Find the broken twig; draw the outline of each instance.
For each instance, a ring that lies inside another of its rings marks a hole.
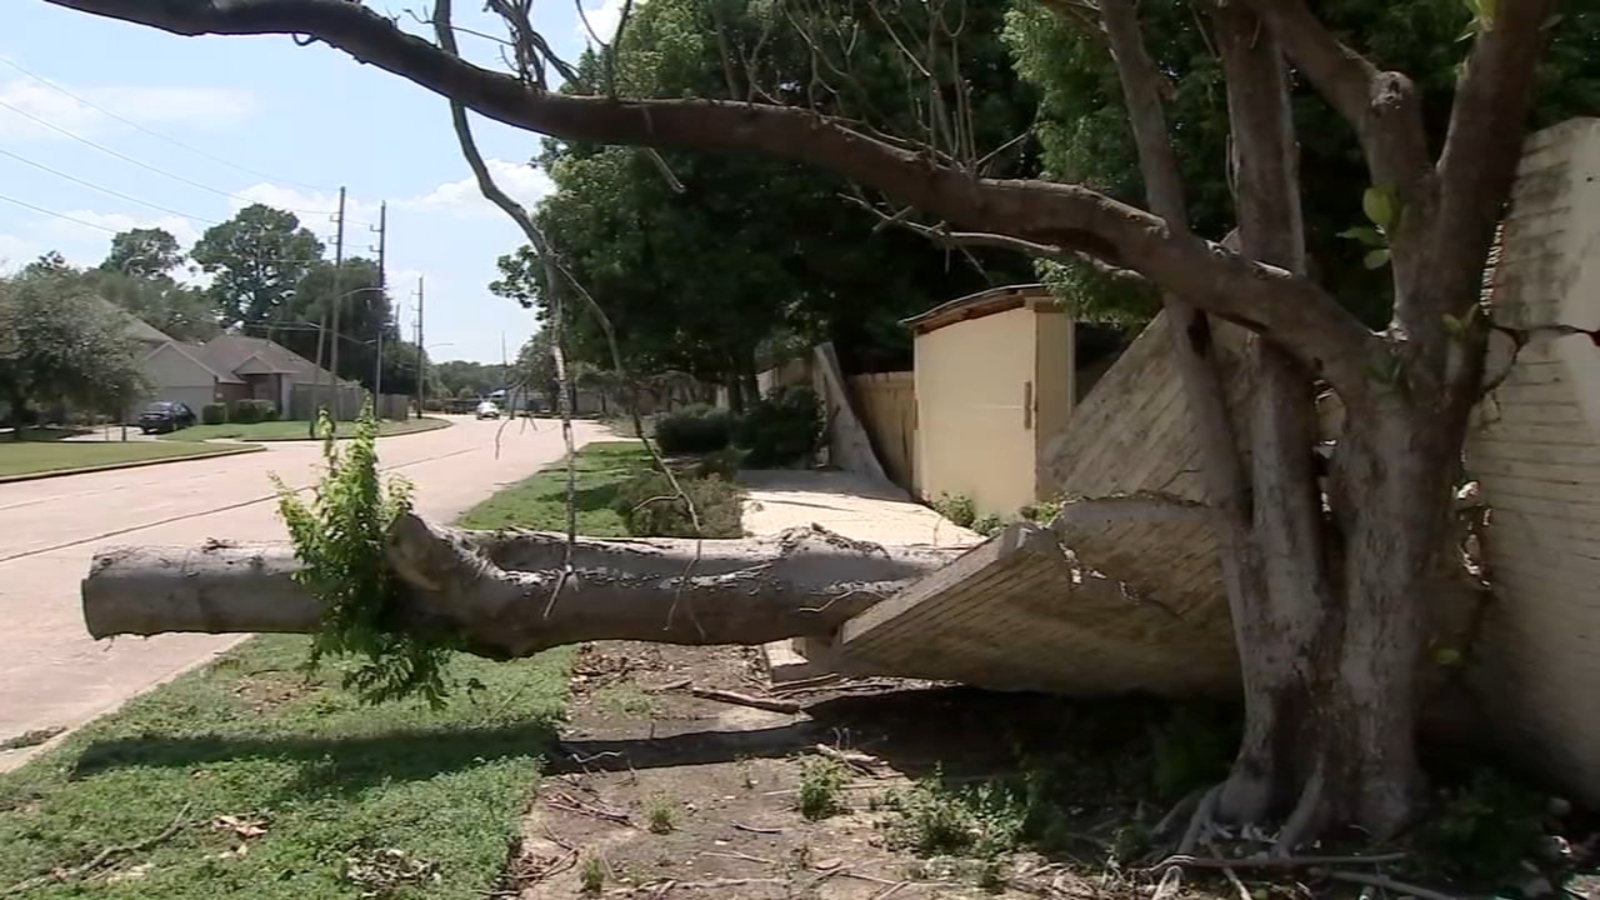
[[[757,697],[719,689],[691,688],[691,692],[695,697],[736,705],[740,705],[780,713],[798,713],[802,707],[797,701]]]

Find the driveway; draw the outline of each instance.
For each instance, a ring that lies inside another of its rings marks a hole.
[[[193,546],[212,538],[245,541],[285,541],[269,474],[275,473],[295,488],[314,484],[321,446],[307,442],[279,443],[263,452],[0,485],[0,682],[0,741],[37,729],[74,727],[239,642],[240,636],[187,634],[93,642],[82,624],[79,585],[94,554],[108,547],[127,544]],[[380,465],[414,483],[416,510],[434,520],[448,520],[504,485],[523,478],[563,455],[558,422],[506,423],[455,417],[451,428],[379,440]],[[602,425],[574,421],[575,440],[580,444],[607,436]],[[0,752],[0,772],[16,766],[28,755],[26,751]]]

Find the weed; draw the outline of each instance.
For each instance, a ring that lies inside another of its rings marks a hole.
[[[974,531],[982,535],[991,537],[999,533],[1005,528],[1007,523],[998,516],[993,514],[988,514],[975,520],[970,527]]]
[[[655,834],[662,835],[668,834],[674,831],[676,827],[677,807],[671,801],[663,797],[655,797],[647,804],[646,815],[649,831]]]
[[[845,811],[847,807],[842,798],[845,787],[849,779],[844,766],[836,760],[825,757],[812,757],[802,761],[798,806],[803,817],[812,821],[820,820]]]
[[[581,887],[584,894],[592,896],[601,894],[605,881],[605,872],[604,865],[598,857],[590,856],[584,860],[581,872]]]
[[[887,825],[890,846],[911,849],[921,856],[964,855],[990,859],[1015,850],[1022,836],[1026,818],[1024,805],[1014,791],[1001,784],[987,783],[963,790],[951,790],[940,783],[940,776],[936,774],[933,779],[917,783],[910,790],[890,795],[888,802],[897,815]]]
[[[1488,768],[1479,768],[1461,785],[1441,790],[1436,814],[1418,828],[1415,839],[1423,853],[1452,876],[1483,884],[1518,876],[1520,864],[1536,848],[1543,835],[1543,820],[1547,802],[1546,797]]]
[[[655,700],[641,689],[632,685],[619,685],[602,691],[597,698],[601,704],[615,713],[632,716],[648,716],[656,710]]]
[[[978,517],[975,503],[971,497],[964,495],[951,495],[944,492],[933,504],[933,508],[952,523],[960,527],[971,527],[976,521]]]

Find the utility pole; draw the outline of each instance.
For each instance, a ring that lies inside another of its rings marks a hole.
[[[320,412],[324,407],[324,395],[321,388],[323,363],[325,358],[324,347],[329,344],[331,334],[331,367],[335,393],[337,398],[337,363],[338,353],[337,330],[344,229],[345,187],[339,189],[338,211],[335,217],[337,225],[335,270],[334,268],[331,308],[323,311],[318,331],[317,370],[314,375],[312,396],[313,402],[308,424],[308,433],[311,438],[316,439],[316,425]],[[338,416],[337,404],[330,418],[335,430]]]
[[[335,250],[335,266],[333,275],[332,325],[330,334],[331,350],[331,363],[330,372],[333,378],[334,408],[332,419],[335,431],[340,415],[339,344],[340,313],[343,300],[341,289],[345,223],[345,188],[341,187],[339,193]]]
[[[425,401],[425,376],[426,354],[424,344],[424,278],[419,274],[416,291],[417,302],[416,333],[417,357],[418,365],[416,389],[417,393],[417,415],[419,419],[423,418]]]
[[[386,292],[386,267],[385,262],[386,240],[386,202],[380,204],[380,220],[376,228],[378,243],[376,250],[378,259],[378,287],[379,301],[382,312],[379,323],[376,344],[374,371],[373,403],[376,417],[381,420],[383,357],[383,339],[390,317],[390,310]]]

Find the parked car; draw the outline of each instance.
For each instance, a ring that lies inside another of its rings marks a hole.
[[[478,404],[475,415],[477,419],[498,419],[501,415],[501,409],[491,401],[483,401]]]
[[[138,425],[142,433],[148,434],[154,432],[158,433],[175,431],[195,425],[197,419],[196,414],[185,403],[174,401],[156,401],[147,405],[138,418]]]

